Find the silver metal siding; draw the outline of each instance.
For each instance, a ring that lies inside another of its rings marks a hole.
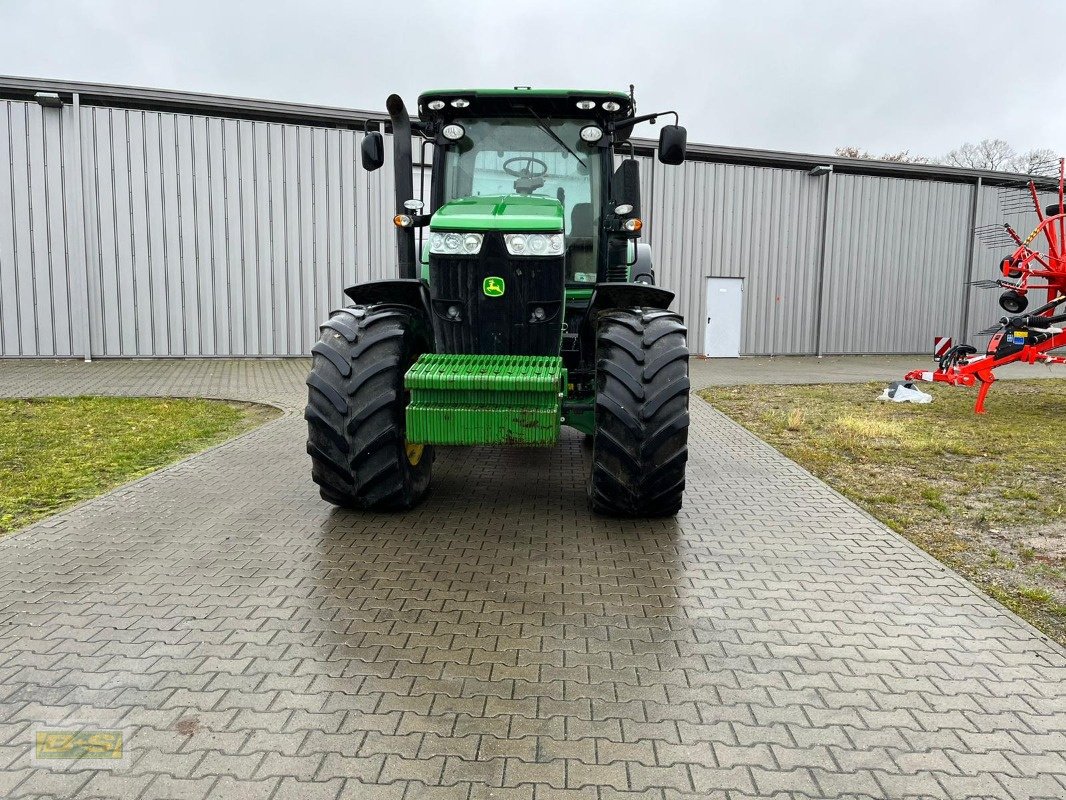
[[[260,355],[304,355],[313,343],[319,323],[343,300],[343,287],[371,277],[366,251],[385,235],[370,233],[365,198],[372,194],[366,174],[356,166],[362,132],[135,110],[85,108],[83,153],[92,182],[87,198],[91,339],[94,354],[105,356]],[[378,252],[389,253],[392,240],[378,242]],[[390,269],[379,267],[373,271],[385,278]]]
[[[827,226],[822,324],[824,353],[930,353],[935,335],[956,335],[961,323],[961,296],[966,277],[973,185],[846,174],[834,174],[830,183],[829,212]]]
[[[46,109],[33,102],[0,101],[0,356],[72,356],[75,325],[72,318],[69,219],[70,202],[67,194],[70,184],[65,162],[68,153],[63,137],[72,119],[65,109]]]
[[[702,353],[706,310],[706,277],[744,277],[744,306],[741,345],[742,354],[802,354],[815,352],[815,318],[820,240],[825,181],[798,170],[690,161],[677,167],[667,166],[655,163],[651,207],[654,221],[650,236],[658,283],[678,293],[677,307],[688,321],[690,350]]]

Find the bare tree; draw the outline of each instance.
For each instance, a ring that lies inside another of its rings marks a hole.
[[[1033,175],[1044,175],[1048,176],[1057,175],[1059,158],[1054,151],[1048,148],[1036,148],[1017,155],[1011,169],[1016,172]]]
[[[1058,175],[1058,156],[1049,148],[1037,148],[1019,154],[1010,144],[1001,139],[984,139],[976,144],[966,143],[938,159],[931,159],[921,156],[912,156],[908,150],[876,156],[866,150],[853,146],[843,146],[835,148],[835,154],[840,157],[856,159],[873,159],[900,163],[935,164],[975,169],[1013,172],[1036,175]]]
[[[879,156],[875,156],[868,151],[852,146],[835,147],[834,154],[840,157],[859,159],[869,159],[887,161],[899,163],[914,163],[918,164],[929,163],[928,159],[922,156],[911,156],[909,150],[905,150],[893,153],[885,153]]]
[[[911,156],[909,150],[904,150],[894,153],[885,153],[880,156],[881,160],[900,163],[905,163],[924,164],[929,163],[929,159],[923,156]]]
[[[984,139],[976,144],[968,142],[946,154],[940,161],[942,164],[973,169],[981,169],[997,171],[1013,171],[1013,165],[1018,156],[1014,148],[1002,139]]]
[[[1005,171],[1037,175],[1050,175],[1058,173],[1058,158],[1054,152],[1047,148],[1037,148],[1019,154],[1011,145],[1000,139],[984,139],[977,144],[967,143],[947,154],[940,162],[947,165],[998,171]]]
[[[873,155],[867,151],[853,146],[837,146],[834,151],[836,156],[855,159],[874,159]]]

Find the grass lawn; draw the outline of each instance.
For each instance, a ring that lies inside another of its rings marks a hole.
[[[80,397],[21,400],[0,400],[0,536],[245,431],[277,415],[274,408],[247,404],[193,399]]]
[[[702,397],[953,569],[1064,645],[1066,641],[1066,486],[1062,470],[1066,439],[1066,379],[1000,382],[991,389],[985,416],[973,415],[975,390],[923,384],[920,388],[935,395],[932,405],[918,406],[876,401],[884,384],[725,387],[702,390]]]

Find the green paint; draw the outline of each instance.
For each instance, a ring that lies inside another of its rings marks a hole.
[[[564,424],[581,432],[587,434],[593,434],[595,430],[595,411],[591,399],[586,407],[576,408],[568,408],[564,415]]]
[[[557,410],[530,408],[474,408],[450,405],[446,406],[421,405],[407,409],[407,440],[412,443],[451,446],[555,446],[560,424]]]
[[[407,441],[418,444],[552,446],[557,441],[560,424],[561,389],[567,384],[561,357],[446,354],[424,354],[407,372],[404,385],[412,394],[406,411]]]
[[[494,276],[488,276],[483,281],[483,292],[488,297],[502,297],[505,292],[505,282],[502,277]]]
[[[421,250],[419,268],[420,279],[429,284],[429,259],[430,255],[428,237],[425,237]]]
[[[564,230],[563,206],[554,198],[512,194],[496,196],[479,196],[454,199],[440,207],[431,219],[430,227],[431,231],[482,231],[495,230],[507,232],[560,232]]]
[[[584,289],[586,288],[579,289],[567,288],[565,292],[566,298],[567,301],[580,300],[586,300],[590,299],[594,291],[592,288]]]

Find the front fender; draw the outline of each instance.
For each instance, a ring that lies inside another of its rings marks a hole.
[[[615,308],[647,308],[668,309],[674,298],[674,293],[664,289],[643,283],[605,282],[596,284],[587,313],[591,316],[603,310]]]
[[[344,294],[354,302],[361,305],[387,304],[409,306],[419,311],[429,318],[429,297],[428,290],[424,282],[418,279],[390,279],[357,284],[345,289]]]

